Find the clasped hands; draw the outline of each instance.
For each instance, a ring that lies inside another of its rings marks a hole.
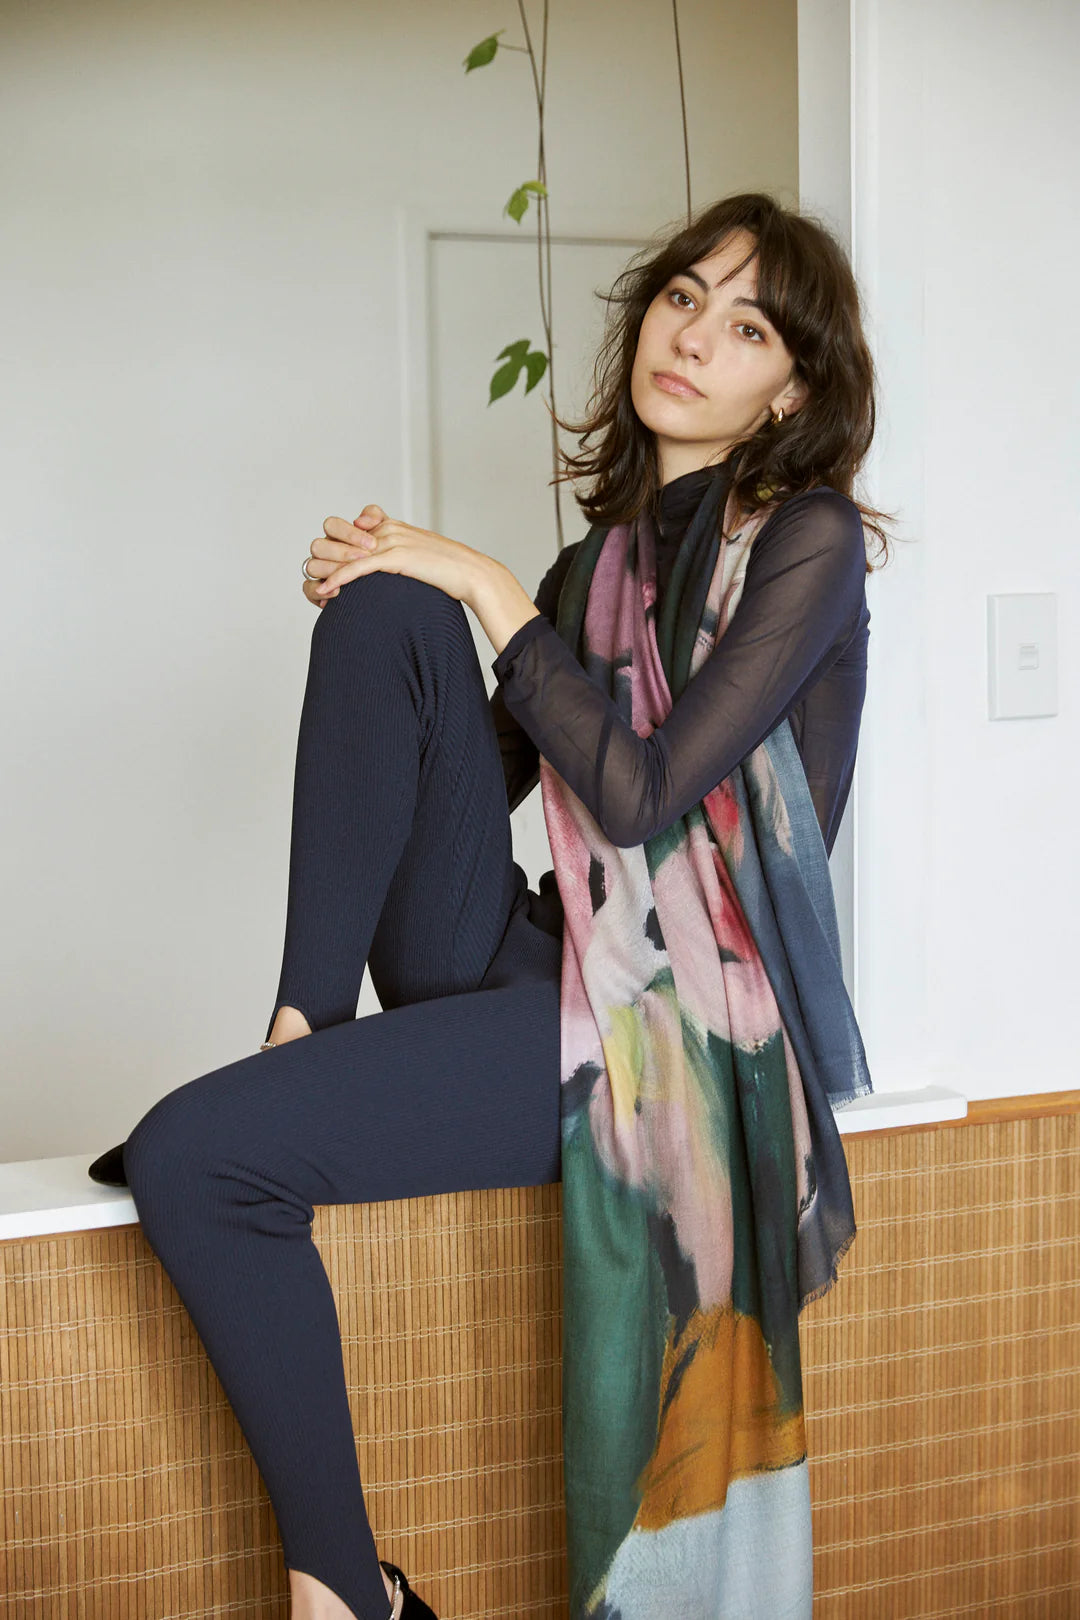
[[[406,574],[432,584],[456,599],[472,604],[483,566],[492,560],[471,547],[438,534],[388,517],[380,506],[369,503],[353,523],[335,516],[324,520],[324,534],[312,541],[303,593],[321,609],[347,582],[376,571]]]

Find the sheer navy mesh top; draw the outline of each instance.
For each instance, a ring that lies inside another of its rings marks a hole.
[[[502,759],[509,807],[512,812],[538,783],[541,753],[582,800],[612,843],[631,847],[664,830],[728,775],[784,717],[789,717],[827,850],[831,851],[850,790],[866,686],[869,615],[865,594],[866,556],[861,516],[853,500],[831,489],[819,488],[790,498],[765,522],[750,547],[742,596],[723,635],[659,727],[642,739],[584,670],[554,628],[558,596],[567,568],[581,541],[563,548],[539,585],[534,601],[541,612],[518,629],[491,665],[498,682],[490,700]],[[682,475],[662,487],[657,522],[657,613],[667,585],[675,554],[710,479],[729,479],[730,467],[723,462]],[[562,934],[562,909],[553,872],[548,871],[529,900],[529,917],[547,932]]]

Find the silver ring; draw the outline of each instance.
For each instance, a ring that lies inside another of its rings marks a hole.
[[[313,576],[308,573],[308,561],[314,560],[309,556],[307,559],[306,557],[302,566],[302,570],[304,577],[313,582],[317,582],[317,577]]]

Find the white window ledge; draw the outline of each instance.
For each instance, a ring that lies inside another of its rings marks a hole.
[[[138,1215],[128,1189],[104,1186],[91,1180],[87,1172],[97,1153],[0,1164],[0,1240],[56,1233],[64,1233],[138,1224]]]
[[[836,1111],[834,1116],[840,1133],[845,1134],[923,1124],[966,1117],[968,1110],[967,1098],[961,1093],[948,1087],[933,1084],[913,1090],[880,1090]]]
[[[106,1187],[92,1181],[86,1173],[96,1154],[0,1163],[0,1240],[83,1231],[138,1224],[137,1210],[127,1189]],[[967,1101],[959,1092],[933,1085],[914,1091],[884,1091],[862,1099],[835,1113],[839,1131],[844,1134],[966,1117]]]

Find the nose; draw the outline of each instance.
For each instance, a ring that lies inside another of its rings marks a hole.
[[[680,358],[688,357],[704,364],[708,357],[707,341],[700,325],[691,321],[681,329],[676,337],[675,348]]]

